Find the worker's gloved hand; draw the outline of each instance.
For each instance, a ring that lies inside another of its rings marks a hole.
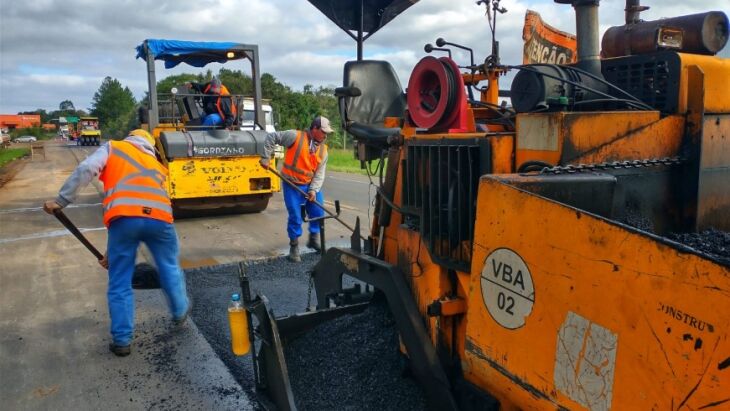
[[[98,261],[101,267],[105,268],[103,269],[108,269],[108,255],[109,254],[105,253],[104,257]]]
[[[307,200],[311,202],[314,202],[316,198],[316,192],[314,191],[309,191],[307,196]]]
[[[44,211],[48,213],[49,214],[53,214],[55,210],[60,210],[63,208],[54,200],[49,200],[44,203],[43,207]]]
[[[269,168],[270,160],[266,158],[262,158],[261,157],[260,162],[261,167],[268,170]]]

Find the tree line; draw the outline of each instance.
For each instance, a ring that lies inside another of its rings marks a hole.
[[[316,87],[306,84],[300,92],[278,81],[272,74],[264,73],[261,77],[262,98],[270,100],[274,115],[275,127],[279,130],[307,128],[315,115],[323,115],[330,119],[335,132],[328,140],[328,144],[333,147],[343,147],[344,134],[341,128],[337,101],[334,95],[334,89],[329,87]],[[90,115],[99,118],[102,130],[102,135],[106,138],[123,138],[129,130],[139,126],[138,109],[147,105],[147,95],[137,102],[129,88],[122,85],[116,78],[106,77],[92,99],[92,106],[88,112],[76,109],[71,101],[65,100],[59,104],[59,109],[51,112],[41,109],[31,112],[26,112],[18,114],[40,114],[42,123],[59,117]],[[216,75],[232,94],[249,96],[253,94],[252,78],[242,71],[221,68]],[[187,73],[170,76],[157,82],[158,93],[169,93],[174,86],[182,91],[185,83],[190,81],[204,83],[212,79],[213,73],[209,70],[204,73],[193,74]]]

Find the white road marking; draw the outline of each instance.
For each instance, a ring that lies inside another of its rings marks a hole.
[[[343,209],[354,211],[359,211],[359,208],[358,208],[341,203],[340,204],[340,208]],[[334,202],[329,200],[325,200],[324,204],[329,206],[334,207]]]
[[[0,210],[0,214],[6,214],[17,213],[37,211],[40,211],[44,208],[40,207],[28,207],[26,208],[20,208],[12,209]],[[88,204],[72,204],[64,208],[80,208],[100,206],[103,204],[101,203],[92,203]]]
[[[48,232],[38,233],[17,237],[0,239],[0,244],[15,242],[19,241],[39,239],[45,238],[58,237],[68,235],[72,235],[69,231],[65,230],[56,230]],[[95,231],[106,230],[106,227],[98,227],[94,228],[78,228],[82,233]]]
[[[362,181],[358,180],[350,179],[345,178],[337,177],[331,175],[326,178],[330,179],[334,179],[334,180],[350,182],[368,185],[369,183],[369,181]]]

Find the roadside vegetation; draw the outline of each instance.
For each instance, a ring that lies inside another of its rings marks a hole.
[[[330,148],[328,152],[327,170],[334,171],[360,174],[367,175],[367,171],[361,168],[360,161],[356,159],[352,149]],[[369,166],[372,174],[377,176],[378,172],[377,169],[378,161],[373,161]],[[387,160],[383,159],[383,167],[387,166]]]
[[[32,127],[28,128],[15,129],[9,133],[11,140],[13,140],[18,137],[25,136],[35,136],[39,140],[47,140],[52,138],[55,136],[55,132],[49,132],[40,127]]]
[[[14,160],[18,158],[24,157],[30,153],[30,148],[7,148],[5,149],[0,149],[0,168],[4,166]]]
[[[362,174],[366,174],[365,170],[360,168],[360,162],[354,158],[353,150],[338,149],[336,148],[330,148],[328,152],[327,170],[333,171],[355,173]]]

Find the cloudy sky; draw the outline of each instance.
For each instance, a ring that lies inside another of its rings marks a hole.
[[[62,100],[70,99],[78,109],[89,109],[94,94],[105,76],[116,78],[140,99],[146,89],[146,75],[144,61],[135,59],[135,47],[148,37],[200,41],[230,41],[260,45],[261,69],[297,90],[307,83],[316,86],[340,85],[343,62],[355,59],[355,42],[305,0],[40,0],[0,0],[0,113],[13,113],[40,108],[54,111]],[[421,0],[365,42],[365,58],[388,60],[393,64],[405,86],[412,68],[424,55],[423,46],[439,37],[474,48],[477,61],[483,61],[490,49],[490,37],[483,6],[477,6],[475,0]],[[570,6],[556,4],[551,0],[503,0],[502,5],[509,11],[498,20],[497,37],[501,44],[502,61],[506,64],[519,64],[521,59],[521,32],[525,11],[531,9],[539,12],[546,21],[566,31],[575,32],[574,12]],[[712,10],[728,11],[728,0],[689,0],[677,1],[643,0],[652,8],[641,16],[648,20]],[[599,11],[602,31],[611,26],[622,24],[625,0],[603,0]],[[170,74],[200,71],[188,66],[166,71],[158,62],[158,79]],[[467,56],[456,53],[457,63],[467,64]],[[730,46],[721,55],[730,58]],[[244,68],[240,63],[234,69]],[[218,65],[211,67],[217,73]]]

